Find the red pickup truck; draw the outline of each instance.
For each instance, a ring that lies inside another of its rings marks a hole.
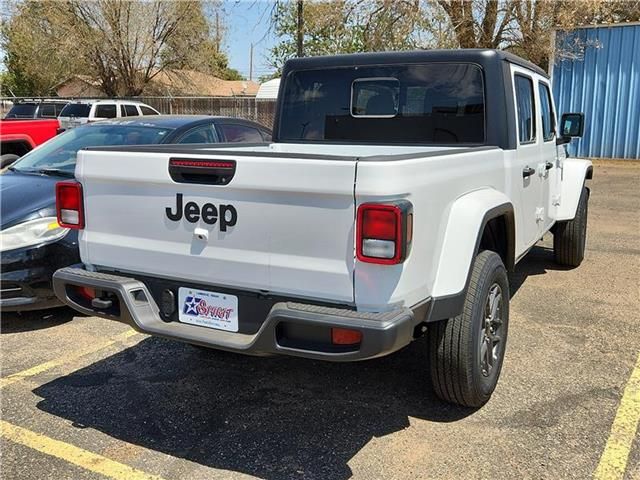
[[[32,120],[8,119],[2,119],[0,123],[0,168],[3,168],[12,163],[18,158],[56,135],[59,128],[59,122],[55,119]]]

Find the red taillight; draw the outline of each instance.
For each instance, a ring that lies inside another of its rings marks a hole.
[[[375,207],[367,208],[363,210],[362,226],[363,238],[368,238],[384,240],[395,240],[398,233],[398,227],[400,223],[397,207],[389,206],[377,206]]]
[[[82,185],[77,182],[58,182],[56,185],[56,203],[57,219],[60,226],[73,229],[80,229],[84,228],[84,218],[82,192]]]
[[[340,328],[331,328],[332,342],[335,345],[352,345],[359,344],[362,338],[362,334],[360,331],[356,330]]]
[[[412,228],[412,221],[411,204],[405,200],[392,204],[385,204],[367,203],[359,206],[357,215],[356,238],[356,253],[358,260],[363,262],[389,265],[401,263],[407,256],[411,240]]]
[[[92,299],[96,298],[96,292],[94,288],[90,287],[78,286],[76,289],[79,295],[88,300],[92,300]]]

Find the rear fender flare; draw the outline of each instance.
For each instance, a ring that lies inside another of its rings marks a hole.
[[[488,188],[469,193],[457,199],[450,210],[442,248],[439,256],[437,273],[432,290],[432,300],[428,320],[433,321],[451,318],[461,313],[474,259],[479,250],[484,228],[490,220],[504,215],[506,219],[507,249],[505,267],[513,269],[515,252],[515,231],[514,208],[509,198],[504,193]]]

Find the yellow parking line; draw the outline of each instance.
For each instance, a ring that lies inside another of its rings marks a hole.
[[[64,442],[50,438],[4,421],[0,419],[0,435],[9,440],[48,455],[53,456],[90,471],[118,480],[162,480],[162,478],[142,471]]]
[[[634,369],[624,391],[623,396],[617,411],[606,446],[594,475],[597,480],[616,480],[624,477],[628,459],[634,438],[640,422],[640,355],[639,355]]]
[[[4,378],[0,379],[0,388],[7,386],[23,379],[37,375],[46,371],[67,363],[89,354],[94,353],[110,346],[118,342],[123,341],[137,334],[137,332],[131,329],[116,336],[109,340],[95,344],[86,349],[75,351],[25,370],[8,376]]]

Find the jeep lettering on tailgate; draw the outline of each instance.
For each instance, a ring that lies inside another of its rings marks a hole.
[[[191,223],[197,223],[201,217],[205,224],[214,225],[220,219],[220,231],[226,232],[228,227],[232,227],[236,225],[237,219],[237,210],[231,205],[221,205],[217,208],[212,203],[205,203],[201,208],[197,203],[190,201],[183,205],[183,194],[177,192],[176,201],[175,212],[172,212],[172,207],[166,207],[165,211],[168,219],[177,222],[181,220],[184,212],[184,218]]]

